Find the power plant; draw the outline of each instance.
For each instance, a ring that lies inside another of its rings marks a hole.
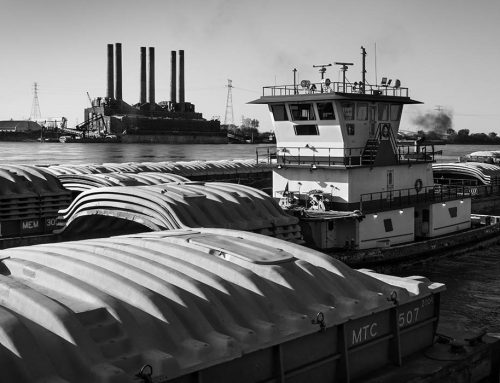
[[[178,50],[178,65],[179,71],[177,75],[177,51],[171,51],[171,66],[170,101],[156,102],[155,87],[155,47],[148,47],[148,58],[146,47],[140,47],[140,89],[139,102],[132,105],[124,101],[122,97],[122,48],[121,43],[107,44],[107,84],[106,97],[98,97],[90,101],[92,106],[84,110],[85,122],[76,127],[81,131],[92,132],[98,136],[115,135],[123,142],[172,143],[227,143],[226,133],[221,131],[219,120],[205,120],[201,113],[195,112],[195,105],[185,101],[184,50]],[[146,79],[147,57],[149,61],[149,82]],[[146,88],[148,82],[148,93]]]

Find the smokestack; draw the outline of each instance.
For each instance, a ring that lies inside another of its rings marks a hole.
[[[113,44],[108,44],[107,47],[107,98],[112,99],[114,98],[113,88],[114,84],[113,67],[114,67],[113,54]]]
[[[151,108],[153,108],[155,103],[155,80],[154,51],[154,47],[149,47],[149,101]]]
[[[140,61],[141,59],[140,66],[140,103],[141,105],[146,103],[147,102],[146,95],[146,47],[141,47],[140,50]]]
[[[185,94],[184,73],[184,50],[180,50],[179,53],[179,102],[184,104],[185,100]]]
[[[176,51],[171,51],[171,88],[170,99],[172,103],[176,103],[176,94],[177,90],[176,79]]]
[[[115,44],[116,48],[116,53],[115,51],[116,57],[116,92],[115,90],[116,99],[121,101],[122,99],[122,50],[121,43],[117,43]]]

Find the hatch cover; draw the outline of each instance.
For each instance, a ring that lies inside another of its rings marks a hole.
[[[233,257],[249,262],[257,264],[267,264],[265,265],[278,264],[291,261],[295,258],[291,254],[282,249],[261,244],[238,237],[229,240],[227,236],[221,236],[220,235],[200,235],[195,237],[189,238],[188,242],[206,249],[209,253],[228,260]]]

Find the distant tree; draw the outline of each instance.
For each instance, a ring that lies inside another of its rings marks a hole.
[[[489,142],[490,140],[488,136],[484,133],[474,133],[469,136],[471,144],[472,143],[485,144]]]
[[[497,133],[493,132],[490,132],[488,135],[490,139],[495,140],[497,137],[498,136]]]
[[[437,140],[441,139],[441,135],[434,131],[430,131],[426,133],[425,138],[429,140]]]
[[[468,137],[470,132],[470,130],[468,129],[462,129],[458,131],[457,135],[461,137]]]

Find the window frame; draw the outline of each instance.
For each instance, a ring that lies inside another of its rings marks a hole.
[[[389,109],[390,104],[384,103],[379,103],[378,106],[378,121],[390,121],[390,107]],[[382,117],[384,117],[383,114],[385,110],[385,118]]]
[[[270,106],[271,112],[273,116],[274,121],[290,121],[287,109],[286,104],[282,103],[284,104],[271,104]],[[284,111],[284,115],[285,119],[276,119],[276,115],[274,109],[274,107],[279,107],[282,106]]]
[[[401,118],[403,106],[402,104],[390,104],[389,115],[390,120],[393,121],[399,121]],[[393,118],[393,109],[394,107],[398,107],[397,117]]]
[[[290,114],[291,120],[292,121],[316,121],[316,115],[315,111],[314,104],[313,102],[305,102],[303,103],[289,103],[288,106]],[[309,114],[308,118],[295,118],[294,111],[291,107],[297,106],[299,107],[298,111],[303,112],[301,111],[308,110]],[[303,108],[300,107],[305,105],[309,105],[309,109]],[[311,117],[312,114],[312,119]]]
[[[346,121],[354,121],[356,116],[356,112],[355,103],[351,101],[343,101],[345,102],[341,102],[342,116],[345,122]],[[346,116],[346,108],[349,108],[347,107],[352,107],[352,114],[349,119]]]
[[[331,101],[326,101],[324,102],[317,102],[316,104],[318,119],[322,121],[335,120],[336,120],[336,116],[334,107],[334,103]],[[320,111],[320,106],[318,105],[324,105],[328,104],[332,107],[331,108],[332,118],[322,118],[322,114]]]
[[[319,129],[317,124],[293,124],[294,130],[296,136],[319,136]],[[310,133],[310,130],[306,133],[299,131],[301,130],[305,130],[307,126],[307,128],[309,128],[314,127],[315,133]]]
[[[368,103],[364,102],[359,102],[356,107],[356,120],[361,121],[367,121],[368,119]],[[365,108],[365,118],[359,118],[359,111],[361,110],[361,106]]]

